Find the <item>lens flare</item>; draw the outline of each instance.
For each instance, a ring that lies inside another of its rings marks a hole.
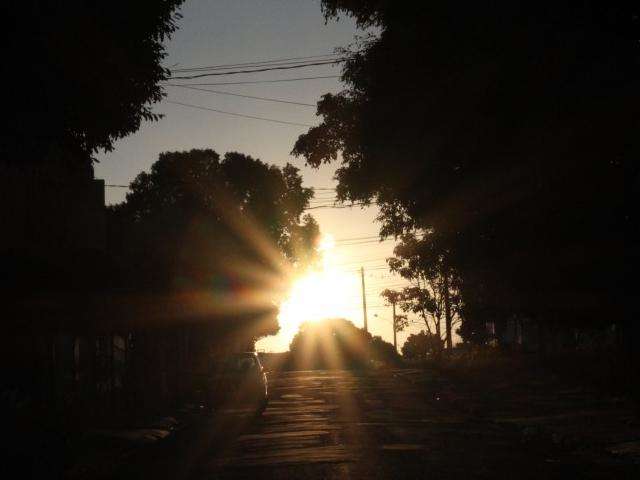
[[[327,252],[333,250],[335,247],[335,240],[333,236],[329,234],[325,234],[320,241],[318,245],[318,250],[321,252]]]
[[[276,337],[271,337],[261,340],[256,347],[279,351],[287,350],[290,342],[301,324],[306,321],[316,321],[328,318],[337,318],[356,319],[361,316],[358,299],[360,294],[359,278],[354,272],[347,272],[337,267],[333,250],[335,243],[332,236],[326,234],[318,245],[322,255],[321,267],[317,270],[310,271],[294,281],[285,299],[280,305],[280,312],[278,318],[280,330]]]

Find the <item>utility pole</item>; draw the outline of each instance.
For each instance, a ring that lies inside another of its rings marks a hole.
[[[394,301],[392,302],[393,314],[393,343],[395,351],[397,352],[397,329],[396,308],[396,302]]]
[[[364,329],[367,333],[368,331],[367,308],[366,305],[365,284],[364,271],[364,267],[361,267],[361,275],[362,295],[363,315],[364,325]]]

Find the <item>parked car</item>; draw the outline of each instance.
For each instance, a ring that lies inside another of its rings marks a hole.
[[[213,409],[217,409],[240,406],[254,408],[259,415],[266,409],[268,402],[268,383],[266,373],[259,359],[258,355],[254,352],[245,352],[230,355],[220,361],[213,362],[208,380],[208,404]]]

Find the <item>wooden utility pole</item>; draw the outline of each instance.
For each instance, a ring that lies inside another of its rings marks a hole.
[[[395,351],[397,352],[397,328],[396,307],[396,301],[392,302],[393,314],[393,343]]]
[[[363,316],[364,329],[367,333],[368,331],[367,309],[366,304],[365,284],[364,271],[364,267],[361,267],[361,276],[362,294]]]

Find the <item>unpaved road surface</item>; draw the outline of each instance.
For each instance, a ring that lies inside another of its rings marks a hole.
[[[412,478],[575,478],[640,478],[640,468],[628,462],[565,451],[544,442],[530,442],[520,427],[458,412],[431,400],[423,385],[418,387],[392,372],[361,373],[345,371],[282,372],[270,379],[271,401],[262,417],[253,419],[234,411],[226,412],[215,422],[215,439],[190,469],[189,476],[196,480],[245,478],[266,479],[303,478],[307,480],[361,478],[373,479]]]

